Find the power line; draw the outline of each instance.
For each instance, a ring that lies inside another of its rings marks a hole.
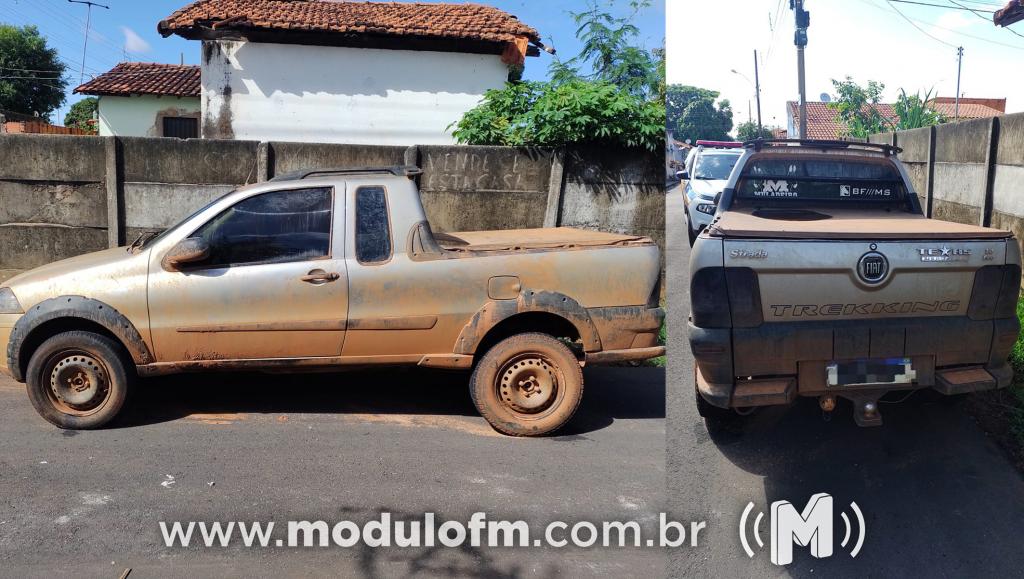
[[[887,1],[901,3],[932,7],[935,7],[956,10],[976,11],[973,9],[961,6],[957,7],[946,5],[935,4],[922,2],[911,0],[889,0]],[[978,9],[977,12],[985,12],[994,13],[996,10],[984,10]]]
[[[980,18],[986,21],[991,23],[991,20],[987,17],[982,15],[981,12],[989,12],[987,11],[979,11],[968,8],[964,6],[958,2],[954,0],[949,0],[949,1],[970,11]],[[1024,38],[1024,34],[1021,34],[1007,27],[1004,29],[1020,37]]]
[[[952,48],[957,48],[959,47],[940,39],[924,30],[895,6],[894,1],[901,1],[899,0],[886,0],[886,1],[894,11],[915,28],[923,34],[934,40]]]

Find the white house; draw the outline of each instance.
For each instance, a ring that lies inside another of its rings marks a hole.
[[[76,88],[74,93],[98,96],[98,131],[101,136],[146,136],[189,138],[199,137],[199,121],[201,110],[200,67],[147,63],[121,63],[111,70]]]
[[[519,74],[527,56],[538,56],[541,45],[538,33],[509,14],[495,8],[474,4],[436,4],[385,2],[344,2],[313,0],[201,0],[179,10],[157,25],[163,36],[175,34],[202,42],[201,74],[202,96],[201,134],[205,138],[222,138],[395,145],[453,143],[449,127],[478,103],[487,90],[502,87],[509,78]]]

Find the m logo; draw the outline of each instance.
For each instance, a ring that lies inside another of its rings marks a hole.
[[[801,512],[788,501],[782,500],[773,502],[770,511],[770,561],[776,565],[787,565],[793,562],[793,546],[809,547],[811,556],[818,558],[831,557],[834,551],[833,510],[833,497],[827,493],[819,493],[812,496]],[[851,557],[856,557],[860,552],[866,533],[864,518],[856,503],[851,501],[850,505],[857,522],[858,536],[850,551]],[[739,528],[741,543],[748,556],[752,558],[755,554],[747,538],[747,522],[754,505],[751,501],[742,513]],[[846,548],[850,542],[853,531],[850,519],[843,511],[841,515],[846,530],[839,546]],[[757,514],[752,527],[753,536],[759,548],[764,547],[760,531],[761,522],[764,516],[763,512]]]
[[[765,180],[763,186],[762,191],[765,193],[789,193],[790,191],[788,181],[782,180],[772,181],[774,180]]]

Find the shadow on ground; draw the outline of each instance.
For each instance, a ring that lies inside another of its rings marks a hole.
[[[1024,481],[962,409],[962,401],[952,400],[930,391],[920,391],[903,403],[879,405],[885,422],[882,427],[860,428],[854,424],[851,404],[843,400],[829,421],[825,421],[815,399],[802,399],[791,407],[767,409],[752,417],[742,430],[708,433],[700,420],[694,425],[698,439],[713,443],[737,467],[763,477],[766,500],[790,500],[799,510],[813,493],[830,493],[835,499],[837,533],[844,533],[838,512],[852,513],[850,503],[855,500],[866,517],[866,538],[856,569],[885,568],[887,575],[916,575],[927,569],[941,574],[962,575],[978,569],[1012,574],[1019,573],[1020,556],[1011,545],[1024,533]],[[851,572],[849,555],[836,542],[836,558],[812,559],[806,549],[797,549],[795,562],[785,570],[795,576]]]
[[[129,427],[171,421],[195,414],[243,413],[258,414],[301,414],[305,413],[479,416],[468,394],[468,373],[410,369],[362,370],[325,374],[210,373],[167,376],[140,380],[130,406],[113,427]],[[559,436],[579,435],[605,428],[618,419],[662,419],[665,415],[664,370],[659,368],[600,367],[586,369],[583,401],[572,421],[558,432]]]

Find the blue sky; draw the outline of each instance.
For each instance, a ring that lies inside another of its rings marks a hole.
[[[163,39],[156,31],[157,22],[186,4],[186,0],[95,0],[111,9],[93,8],[88,53],[85,62],[85,78],[104,72],[124,60],[171,63],[198,64],[200,49],[198,41],[187,41],[175,36]],[[80,74],[87,7],[62,0],[0,0],[0,21],[18,25],[31,24],[37,26],[68,67],[69,87],[77,86]],[[585,10],[585,0],[476,0],[508,11],[540,32],[546,44],[554,45],[561,57],[569,58],[580,49],[575,37],[576,28],[568,12]],[[652,5],[639,15],[637,23],[642,32],[641,42],[650,49],[663,44],[665,0],[653,0]],[[526,69],[527,79],[544,79],[552,57],[544,52],[540,57],[528,59]],[[70,106],[82,97],[69,94],[69,98],[63,107],[52,119],[59,123]],[[613,11],[622,14],[629,13],[629,3],[624,0],[615,0]]]
[[[956,94],[958,45],[965,48],[961,85],[963,96],[981,98],[1007,98],[1007,112],[1024,112],[1024,35],[1024,21],[1006,29],[994,27],[989,12],[980,15],[956,8],[956,4],[989,11],[1006,4],[1006,0],[913,0],[945,7],[924,6],[886,0],[804,0],[811,15],[806,61],[808,101],[817,101],[823,93],[835,94],[831,80],[850,76],[863,85],[870,79],[886,84],[885,102],[894,102],[901,88],[912,94],[934,89],[933,94],[951,97]],[[748,102],[754,99],[753,49],[760,52],[763,120],[766,125],[786,125],[785,101],[797,99],[796,49],[793,44],[794,18],[786,0],[717,0],[698,4],[695,0],[667,0],[667,76],[670,83],[688,84],[716,90],[731,101],[737,123],[748,120]]]

